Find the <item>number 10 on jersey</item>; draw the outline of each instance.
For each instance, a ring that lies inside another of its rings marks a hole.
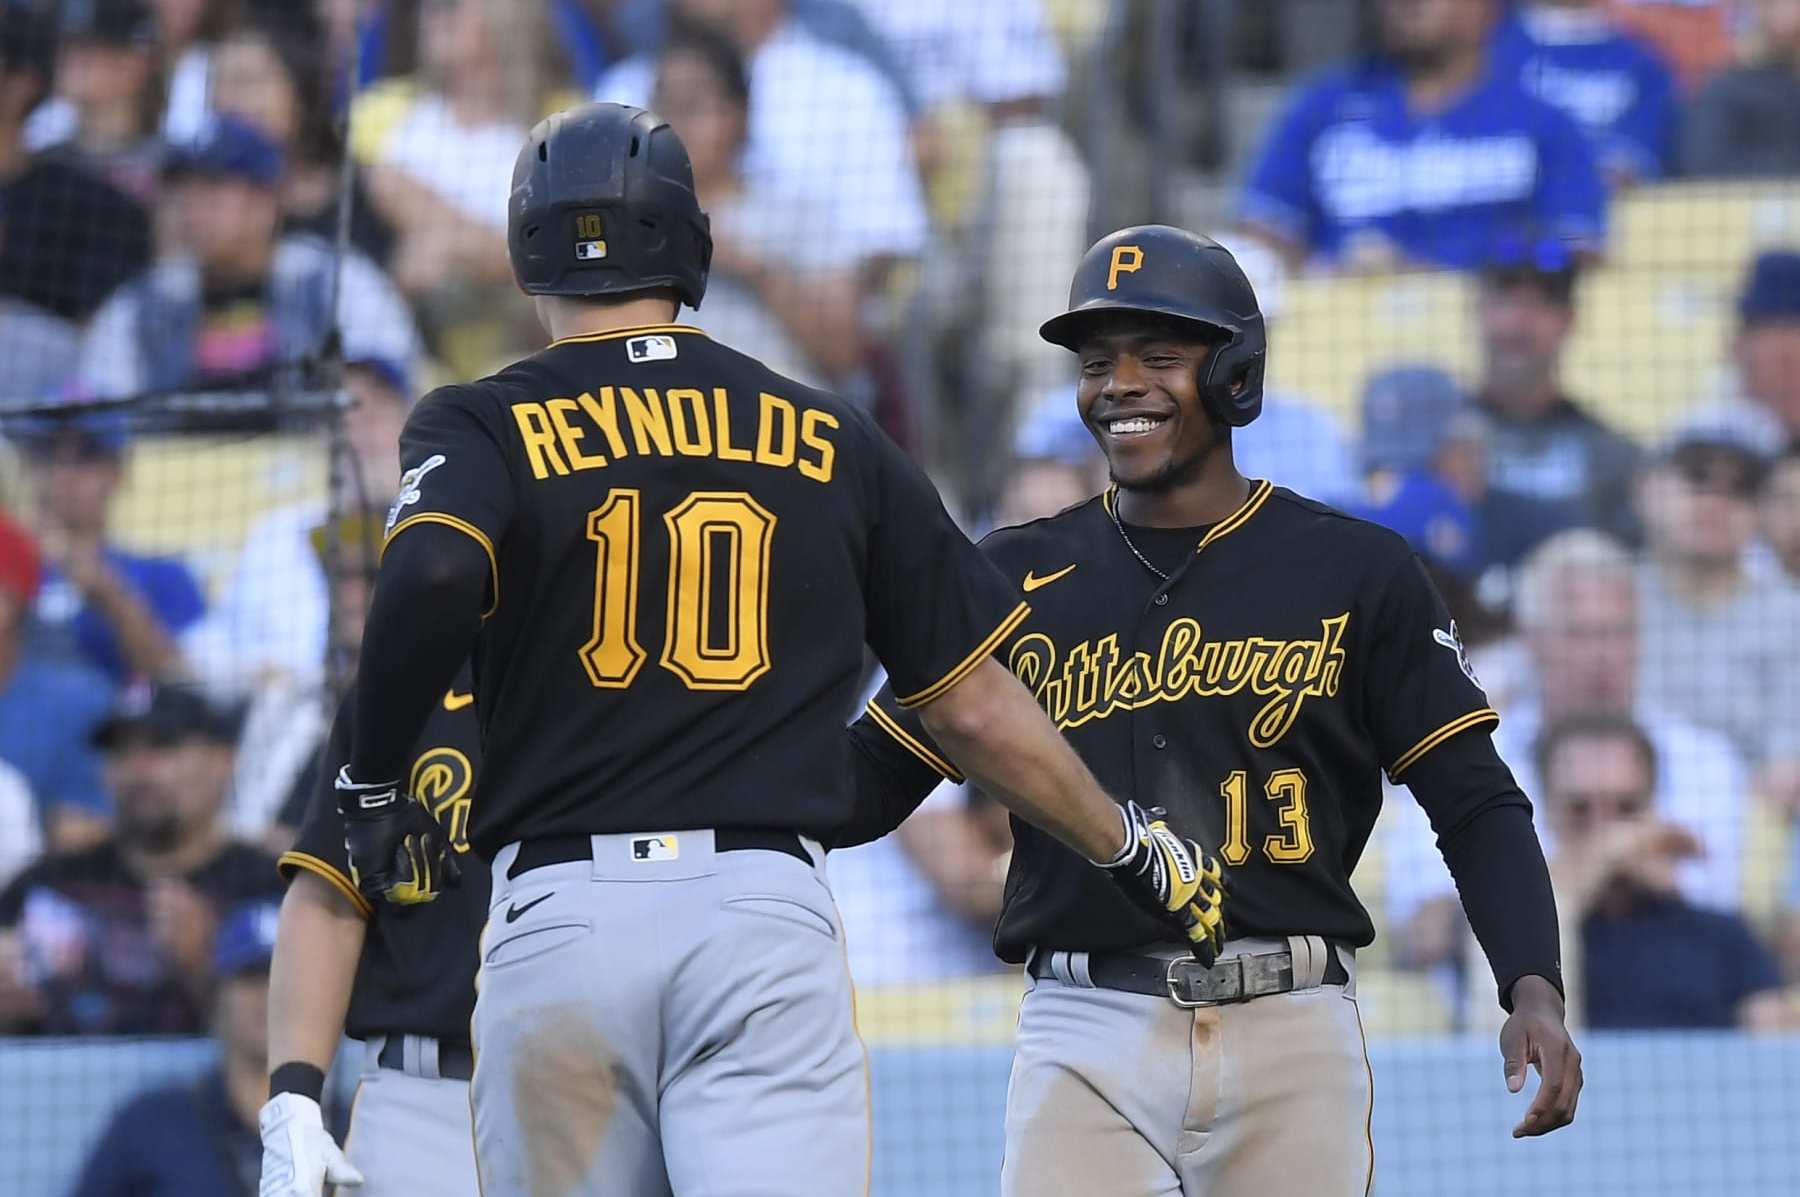
[[[693,492],[663,517],[670,543],[665,632],[659,663],[692,690],[743,691],[770,669],[767,634],[770,548],[777,518],[744,492]],[[596,545],[593,633],[580,650],[580,659],[592,685],[605,689],[629,688],[647,656],[637,637],[641,503],[637,489],[615,489],[587,516],[586,537]]]

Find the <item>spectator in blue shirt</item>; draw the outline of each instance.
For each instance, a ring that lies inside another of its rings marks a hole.
[[[1385,269],[1414,264],[1469,270],[1481,264],[1502,240],[1533,228],[1582,253],[1598,254],[1604,237],[1606,192],[1587,139],[1565,114],[1524,91],[1516,76],[1494,69],[1488,50],[1495,0],[1380,0],[1381,54],[1332,72],[1303,88],[1269,132],[1249,176],[1239,214],[1247,229],[1271,241],[1295,265],[1311,259],[1342,269]]]
[[[1615,184],[1660,178],[1669,163],[1678,100],[1672,71],[1650,47],[1621,31],[1609,14],[1604,0],[1542,0],[1521,5],[1497,27],[1492,50],[1496,69],[1515,76],[1527,90],[1570,115],[1589,137],[1603,173]]]
[[[41,528],[39,533],[47,566],[36,608],[41,649],[90,665],[118,685],[131,678],[164,679],[183,672],[176,639],[203,615],[204,601],[198,582],[178,559],[132,554],[107,541],[112,504],[123,480],[124,429],[108,417],[58,421],[38,437],[30,454]]]
[[[22,629],[39,584],[40,564],[36,546],[21,527],[0,515],[0,759],[24,776],[32,792],[47,842],[52,849],[66,851],[92,843],[105,832],[110,805],[104,788],[99,759],[88,742],[92,731],[110,712],[113,692],[103,677],[89,670],[42,659],[26,652]]]
[[[258,1111],[267,1095],[267,981],[279,910],[268,902],[241,906],[221,924],[212,955],[219,979],[213,1022],[220,1053],[219,1065],[196,1079],[151,1088],[122,1106],[100,1138],[74,1191],[74,1197],[250,1197],[258,1192],[262,1150],[257,1125]]]
[[[1697,907],[1679,895],[1675,866],[1702,850],[1693,832],[1652,813],[1658,763],[1649,736],[1628,717],[1597,715],[1571,719],[1546,727],[1536,745],[1542,800],[1555,845],[1549,865],[1564,926],[1564,976],[1569,981],[1571,1010],[1582,1010],[1589,1027],[1622,1029],[1727,1028],[1778,1029],[1786,1020],[1777,964],[1739,914]]]

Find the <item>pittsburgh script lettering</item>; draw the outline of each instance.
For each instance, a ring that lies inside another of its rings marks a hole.
[[[1249,722],[1248,737],[1255,747],[1270,748],[1290,730],[1307,698],[1337,695],[1345,659],[1342,642],[1349,618],[1348,612],[1320,620],[1321,635],[1315,639],[1275,640],[1257,637],[1235,640],[1207,640],[1197,620],[1179,617],[1168,626],[1154,655],[1140,650],[1121,660],[1117,633],[1077,643],[1064,655],[1047,635],[1035,632],[1017,640],[1009,655],[1009,667],[1036,696],[1059,729],[1162,702],[1176,702],[1188,696],[1225,697],[1245,691],[1268,698]]]

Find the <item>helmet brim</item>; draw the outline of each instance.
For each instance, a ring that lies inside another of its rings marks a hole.
[[[1161,304],[1142,300],[1092,299],[1046,321],[1040,326],[1039,333],[1042,340],[1076,352],[1081,343],[1096,325],[1113,320],[1120,315],[1139,315],[1159,323],[1173,323],[1192,330],[1200,340],[1230,339],[1240,330],[1218,322],[1195,317],[1191,312],[1173,304]]]

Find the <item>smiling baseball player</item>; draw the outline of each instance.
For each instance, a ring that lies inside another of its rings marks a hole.
[[[1057,843],[1019,823],[995,943],[1001,958],[1029,966],[1007,1111],[1004,1195],[1365,1194],[1372,1182],[1371,1083],[1354,996],[1355,952],[1374,931],[1348,880],[1378,815],[1382,773],[1409,786],[1430,816],[1510,1015],[1500,1035],[1506,1083],[1517,1092],[1531,1061],[1544,1079],[1515,1135],[1544,1134],[1573,1118],[1581,1063],[1564,1027],[1554,900],[1527,804],[1487,734],[1496,722],[1440,598],[1401,537],[1236,470],[1230,431],[1255,419],[1260,406],[1266,342],[1255,295],[1234,259],[1217,243],[1169,226],[1117,231],[1091,248],[1074,277],[1069,311],[1044,324],[1043,336],[1080,357],[1079,412],[1109,461],[1113,488],[1054,517],[993,533],[981,547],[1034,606],[995,652],[1031,690],[1095,774],[1114,791],[1203,830],[1231,871],[1231,939],[1216,965],[1195,962]],[[956,768],[921,723],[884,689],[852,731],[858,765],[858,814],[836,841],[847,846],[886,833]]]

